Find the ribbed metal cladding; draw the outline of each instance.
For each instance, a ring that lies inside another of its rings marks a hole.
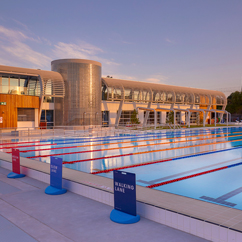
[[[80,59],[63,59],[52,61],[51,65],[52,71],[59,72],[62,76],[64,80],[65,84],[65,94],[63,107],[64,113],[64,125],[92,125],[101,124],[101,63],[95,61]]]

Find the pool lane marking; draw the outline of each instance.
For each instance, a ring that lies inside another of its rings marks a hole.
[[[95,172],[91,172],[91,174],[97,174],[106,173],[110,172],[114,170],[119,170],[131,168],[142,166],[150,165],[152,164],[161,163],[169,161],[179,160],[180,159],[191,158],[193,157],[206,155],[215,153],[224,152],[236,149],[238,149],[242,148],[242,146],[238,146],[240,147],[236,147],[227,149],[222,149],[218,150],[214,149],[214,150],[208,152],[206,151],[201,152],[197,153],[193,153],[188,155],[182,156],[178,156],[167,159],[153,161],[141,163],[136,164],[132,165],[125,166],[112,168],[104,170],[97,171]]]
[[[60,147],[56,147],[44,149],[25,150],[19,152],[27,153],[29,152],[42,151],[58,149],[62,149],[77,148],[89,147],[98,146],[114,145],[118,144],[131,143],[145,142],[149,141],[153,142],[154,141],[165,140],[170,139],[185,138],[190,138],[204,136],[216,136],[221,134],[206,134],[204,135],[198,135],[183,137],[164,138],[158,139],[149,139],[133,141],[127,141],[111,143],[106,143],[94,144],[88,145],[74,146]],[[225,135],[231,133],[224,133]],[[6,153],[10,153],[12,152],[8,152]],[[229,137],[227,136],[226,136],[224,137]],[[238,134],[237,136],[239,136]],[[57,145],[59,145],[58,143]],[[7,147],[6,148],[7,150]]]
[[[206,200],[208,201],[217,203],[225,205],[232,207],[236,206],[237,204],[225,201],[232,197],[242,192],[242,187],[240,187],[221,196],[220,197],[214,198],[206,196],[201,196],[200,199]]]
[[[20,144],[34,143],[47,142],[49,141],[30,141],[28,142],[16,142],[4,143],[0,143],[1,146],[7,145]]]
[[[63,162],[63,164],[72,164],[82,162],[98,160],[103,159],[115,158],[120,157],[136,155],[151,153],[159,152],[164,151],[180,149],[195,147],[204,146],[214,144],[219,144],[231,142],[241,141],[241,138],[240,140],[226,141],[216,142],[196,145],[181,147],[176,147],[172,148],[164,149],[157,150],[147,151],[132,153],[118,155],[110,156],[100,157],[87,159],[71,161],[67,162],[68,161]]]
[[[237,166],[242,165],[242,162],[238,162],[240,163],[236,163],[231,165],[225,166],[219,168],[211,169],[213,170],[208,170],[203,172],[197,173],[190,175],[178,178],[163,182],[155,184],[153,184],[145,187],[152,188],[153,188],[169,184],[179,181],[185,180],[191,178],[199,176],[210,173],[225,169],[230,168]]]
[[[155,136],[153,133],[152,135],[148,135],[139,137],[139,135],[134,136],[134,135],[127,138],[112,139],[105,139],[103,140],[99,138],[99,140],[94,140],[96,141],[90,140],[85,140],[81,139],[80,138],[81,142],[77,141],[78,142],[73,142],[65,143],[67,142],[62,143],[58,143],[55,145],[68,144],[78,143],[91,142],[95,142],[104,141],[106,142],[114,140],[120,140],[136,138],[140,138],[150,136]],[[193,135],[188,136],[184,136],[168,137],[162,139],[166,139],[183,138],[192,137],[204,136],[217,135],[222,135],[229,134],[232,132],[227,133],[223,133],[221,132],[214,134],[207,134],[207,132],[203,132],[204,134],[197,135],[193,136]],[[14,148],[16,147],[2,147],[1,149],[7,149]],[[30,147],[32,146],[15,146],[21,148]],[[157,134],[156,137],[163,136],[167,135],[168,134],[163,134],[161,135]],[[0,146],[7,145],[9,145],[9,143],[4,143],[6,144],[0,144]],[[41,142],[50,142],[52,141],[45,140],[43,141],[38,141]],[[18,142],[14,144],[20,144],[25,142]],[[39,150],[30,150],[33,151],[40,151],[41,149]],[[132,141],[135,142],[143,142],[141,141]],[[194,133],[196,132],[190,132],[190,134]],[[128,144],[131,141],[127,141]],[[177,131],[175,134],[178,135]],[[31,145],[34,146],[39,146],[37,145]],[[76,146],[79,147],[84,147],[82,146]],[[159,140],[163,140],[161,139],[156,139]],[[55,141],[59,141],[57,140],[52,140]],[[74,139],[72,140],[76,140],[78,139]],[[31,142],[29,143],[33,143],[35,142]],[[105,144],[103,145],[107,145],[109,144]],[[117,145],[119,143],[118,141]],[[95,146],[95,145],[96,144],[92,145]],[[69,140],[71,139],[66,139]],[[97,143],[96,146],[98,145]],[[122,143],[121,141],[120,143]],[[73,147],[75,147],[74,145]],[[22,152],[24,152],[23,150]],[[26,152],[28,152],[27,150]]]
[[[129,139],[136,138],[141,136],[142,139],[142,137],[153,136],[164,136],[168,134],[166,133],[151,133],[144,136],[143,134],[137,135],[130,135],[128,138],[127,135],[125,139]],[[52,142],[47,139],[38,141],[24,142],[18,142],[4,143],[0,143],[0,146],[14,144],[20,144],[31,143],[48,142]],[[89,141],[90,138],[82,138],[76,139],[78,138],[74,138],[70,139],[54,139],[51,141],[63,141],[72,140],[77,141],[75,140],[80,140],[84,142]],[[204,131],[199,131],[198,133],[202,134],[206,135],[207,133],[211,133],[210,131],[202,130]],[[190,134],[194,134],[197,133],[196,131],[188,131],[189,135]],[[226,134],[221,131],[215,134],[211,134],[213,135]],[[174,132],[173,136],[174,135],[179,135],[182,133],[180,132]],[[98,141],[100,141],[100,138],[98,137],[92,139],[96,140],[94,139],[99,139]],[[239,132],[234,132],[233,133],[241,133],[242,131],[237,131]],[[116,140],[114,139],[105,139],[108,140]],[[187,131],[186,131],[181,135],[184,135]],[[98,142],[93,140],[90,142]],[[122,138],[119,139],[124,139],[124,135]],[[230,133],[232,133],[233,132],[231,131]],[[230,127],[229,129],[231,129]],[[119,137],[121,137],[120,135]],[[179,137],[181,137],[180,135]]]
[[[128,141],[120,142],[110,143],[106,144],[106,143],[97,144],[87,145],[63,147],[56,147],[44,149],[43,149],[25,150],[19,151],[25,153],[39,151],[43,151],[59,149],[63,149],[78,148],[88,147],[99,146],[115,145],[117,144],[132,143],[145,142],[149,141],[153,142],[155,141],[171,139],[172,140],[179,138],[181,137],[174,137],[172,138],[167,138],[157,139],[153,139],[134,141]],[[190,138],[206,136],[216,136],[221,134],[207,134],[205,135],[199,135],[183,137],[181,138]],[[217,137],[219,138],[223,138],[232,137],[230,136],[226,136],[222,137]],[[208,138],[203,138],[203,140],[206,140]],[[227,134],[231,134],[229,133],[224,133]],[[8,153],[12,153],[10,152],[5,152]],[[238,135],[237,135],[235,136],[240,136]]]
[[[205,166],[190,170],[178,173],[164,177],[148,181],[142,180],[137,180],[137,182],[139,182],[149,185],[151,185],[155,183],[170,179],[176,177],[184,175],[195,172],[197,172],[197,171],[209,168],[220,165],[230,162],[238,160],[242,159],[241,158],[240,156],[239,158],[235,158],[230,160],[228,160],[214,164]]]
[[[98,152],[102,151],[117,150],[143,147],[147,147],[154,146],[172,144],[177,143],[181,143],[197,141],[205,140],[203,141],[214,139],[220,139],[225,137],[211,137],[209,138],[205,138],[189,140],[188,142],[187,140],[168,142],[161,143],[147,144],[139,145],[122,147],[118,147],[102,149],[92,150],[81,151],[71,152],[60,153],[56,154],[40,155],[28,157],[26,157],[31,159],[35,158],[39,158],[55,156],[64,155],[68,155],[77,154]],[[229,136],[232,137],[236,137],[239,135],[235,135],[233,136]],[[186,148],[186,146],[184,146],[180,148]],[[176,147],[174,148],[170,148],[173,149],[178,148],[180,147]],[[214,143],[210,143],[208,144],[212,144]],[[162,151],[164,150],[159,150]]]
[[[164,133],[159,133],[155,135],[155,133],[152,134],[143,135],[120,136],[109,136],[109,138],[105,137],[105,138],[98,137],[94,138],[79,138],[73,139],[75,138],[69,139],[54,139],[50,141],[46,140],[36,141],[37,142],[43,142],[60,141],[64,141],[64,143],[58,143],[61,144],[67,144],[78,143],[95,142],[104,141],[106,142],[114,140],[121,140],[128,139],[141,138],[153,136],[160,137],[168,135]],[[31,142],[23,142],[5,143],[0,143],[0,147],[1,146],[12,144],[20,144],[31,143],[35,143],[35,141]],[[69,140],[75,141],[77,142],[65,142]],[[173,134],[177,135],[179,134],[175,133]],[[219,134],[221,133],[216,133]],[[207,131],[206,133],[208,133]],[[180,135],[179,137],[181,137]]]
[[[34,145],[20,146],[5,147],[1,147],[0,149],[5,149],[20,148],[32,147],[35,146],[33,147],[37,146],[39,147],[40,146],[44,146],[57,145],[57,143],[52,143],[54,144],[44,144]],[[8,152],[6,153],[10,153],[12,152]]]

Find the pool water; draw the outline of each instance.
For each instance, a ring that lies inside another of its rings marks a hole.
[[[19,148],[21,157],[26,157],[40,161],[49,163],[52,155],[63,159],[63,166],[72,169],[74,169],[110,178],[112,178],[114,169],[135,173],[137,184],[145,187],[218,204],[242,210],[242,128],[227,127],[226,128],[191,130],[165,131],[123,136],[76,138],[76,137],[35,140],[26,142],[13,140],[11,141],[3,141],[0,145],[1,151],[6,152],[11,152],[11,148]]]

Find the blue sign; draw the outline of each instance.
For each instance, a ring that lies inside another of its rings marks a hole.
[[[52,157],[51,156],[50,171],[50,185],[58,189],[62,189],[62,158]]]
[[[131,215],[136,216],[136,181],[135,174],[133,173],[125,172],[114,170],[113,172],[114,180],[113,178],[114,184],[114,209],[115,209],[122,212],[127,213]]]

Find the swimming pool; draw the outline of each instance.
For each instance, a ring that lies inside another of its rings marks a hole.
[[[242,179],[241,175],[242,169],[242,128],[231,128],[225,128],[192,130],[186,130],[155,132],[150,131],[149,133],[123,136],[76,138],[76,137],[35,140],[26,142],[13,140],[8,142],[3,141],[0,148],[3,152],[11,152],[11,148],[19,148],[21,156],[49,163],[51,156],[57,156],[63,158],[63,166],[69,168],[83,171],[105,177],[112,178],[112,171],[115,169],[136,173],[137,184],[143,186],[171,193],[242,210]]]

